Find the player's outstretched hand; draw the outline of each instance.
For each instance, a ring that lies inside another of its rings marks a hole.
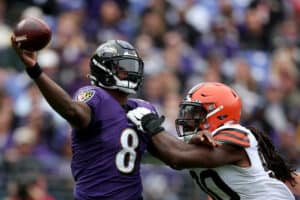
[[[189,142],[189,143],[199,145],[206,145],[212,147],[217,147],[221,145],[221,143],[214,140],[212,137],[211,133],[207,130],[203,130],[198,132],[196,132],[198,133],[194,135]]]
[[[17,41],[16,43],[15,37],[13,34],[11,37],[11,43],[13,48],[16,52],[17,54],[25,65],[29,68],[34,66],[35,65],[37,61],[35,60],[37,59],[36,52],[32,52],[24,50],[20,48],[20,44],[19,46]]]
[[[132,123],[136,125],[137,129],[150,135],[151,136],[152,136],[164,130],[164,129],[161,125],[165,119],[164,116],[159,117],[156,113],[154,113],[150,110],[146,108],[142,107],[138,107],[132,110],[131,110],[127,113],[127,117]]]

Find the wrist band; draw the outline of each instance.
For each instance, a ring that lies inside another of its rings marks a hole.
[[[42,71],[42,70],[38,63],[37,63],[32,67],[26,67],[26,71],[30,78],[35,79],[36,79],[41,75]]]

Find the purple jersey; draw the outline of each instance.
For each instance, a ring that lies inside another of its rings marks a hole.
[[[90,107],[92,111],[92,119],[88,127],[83,130],[73,130],[72,135],[72,148],[73,154],[71,166],[73,175],[76,183],[74,190],[75,199],[86,200],[107,200],[137,200],[142,198],[142,186],[140,174],[140,165],[142,156],[145,151],[150,140],[145,134],[139,133],[129,121],[126,116],[126,110],[111,96],[104,90],[98,87],[92,86],[80,88],[75,95],[75,100],[86,102]],[[145,101],[134,99],[129,99],[126,108],[133,109],[139,106],[146,107],[156,112],[153,106]]]

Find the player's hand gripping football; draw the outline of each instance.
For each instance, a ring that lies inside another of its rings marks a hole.
[[[137,129],[150,135],[151,136],[153,136],[160,132],[164,130],[164,129],[161,125],[163,122],[165,118],[164,116],[160,116],[160,117],[155,113],[148,109],[143,107],[138,107],[134,109],[129,111],[127,114],[128,119],[134,124],[136,125]]]
[[[36,52],[27,51],[20,48],[20,44],[19,46],[17,41],[16,43],[15,37],[13,34],[11,37],[11,42],[12,46],[16,52],[17,54],[25,65],[25,66],[29,68],[34,66],[36,64],[37,60],[36,61],[37,57]]]

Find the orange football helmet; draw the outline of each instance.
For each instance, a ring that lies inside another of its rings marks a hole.
[[[176,121],[176,127],[178,135],[181,137],[193,134],[201,130],[207,130],[212,131],[219,127],[228,122],[236,123],[240,123],[241,110],[242,104],[239,96],[233,89],[226,85],[221,83],[215,82],[204,82],[206,83],[201,83],[193,87],[188,93],[186,97],[180,105],[179,115]]]

